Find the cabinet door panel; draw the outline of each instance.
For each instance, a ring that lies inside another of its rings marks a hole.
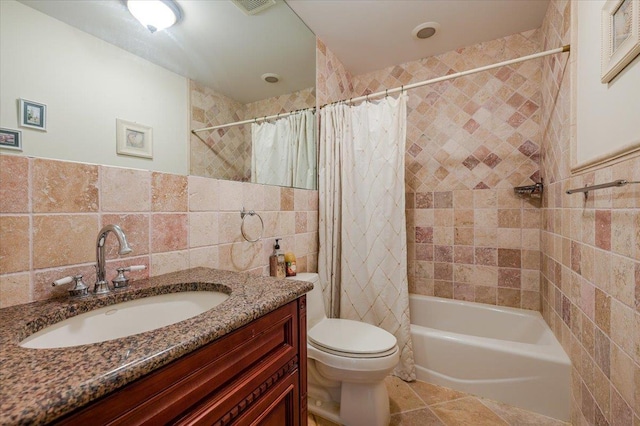
[[[215,405],[215,415],[221,417],[231,410],[264,382],[279,371],[278,380],[298,367],[297,354],[299,347],[297,303],[294,301],[191,353],[58,421],[59,424],[122,424],[131,425],[149,423],[157,424],[173,422],[205,403]]]
[[[265,426],[299,426],[299,417],[298,402],[299,398],[298,377],[295,375],[290,375],[271,391],[243,417],[239,419],[238,425]]]

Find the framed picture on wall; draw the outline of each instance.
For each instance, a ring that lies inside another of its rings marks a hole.
[[[9,129],[5,128],[0,128],[0,149],[9,149],[13,150],[22,151],[22,132],[18,130]]]
[[[148,158],[153,158],[153,151],[152,128],[150,127],[120,119],[116,119],[117,131],[116,137],[117,147],[117,154]]]
[[[20,98],[19,101],[19,125],[22,127],[35,129],[43,131],[46,131],[47,119],[47,106],[44,104]]]
[[[601,83],[608,83],[630,63],[640,52],[640,0],[607,0],[602,10],[601,61]]]

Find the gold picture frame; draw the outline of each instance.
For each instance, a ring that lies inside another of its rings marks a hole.
[[[602,10],[601,73],[601,82],[605,84],[610,82],[617,75],[640,53],[640,0],[607,0]]]

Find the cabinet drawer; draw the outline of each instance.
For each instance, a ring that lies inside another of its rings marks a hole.
[[[297,302],[294,301],[211,343],[143,377],[60,420],[59,424],[114,424],[172,423],[185,416],[184,412],[189,412],[204,404],[210,407],[210,413],[221,418],[238,407],[248,394],[275,375],[285,376],[298,367],[298,323]],[[255,401],[247,401],[245,409]]]

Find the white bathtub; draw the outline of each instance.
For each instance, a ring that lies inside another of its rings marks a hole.
[[[418,380],[436,384],[503,402],[565,421],[570,419],[570,360],[539,312],[411,294],[410,298],[411,332]]]

